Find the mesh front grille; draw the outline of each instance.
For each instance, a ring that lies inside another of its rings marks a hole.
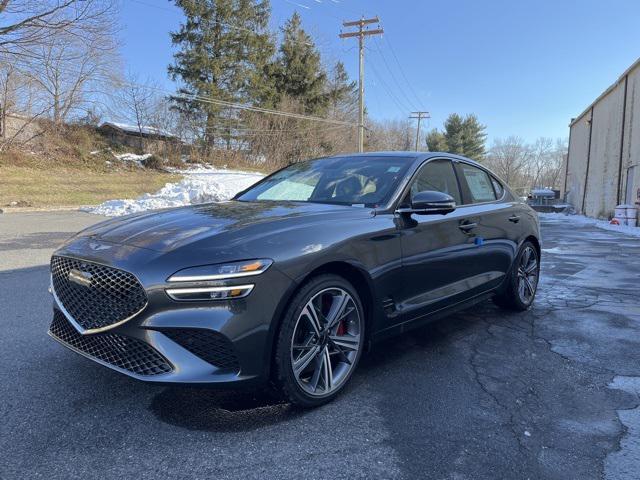
[[[162,333],[195,355],[218,368],[238,371],[240,366],[231,341],[225,336],[215,331],[200,329],[163,329]]]
[[[137,339],[113,333],[82,335],[72,326],[60,311],[54,309],[54,318],[50,327],[50,333],[64,343],[97,359],[139,375],[149,376],[172,372],[172,366],[160,353],[147,344]]]
[[[56,295],[64,307],[77,323],[87,330],[105,327],[126,319],[140,312],[147,304],[146,292],[134,276],[127,272],[117,269],[97,264],[64,257],[53,256],[51,263],[51,270],[53,286]]]

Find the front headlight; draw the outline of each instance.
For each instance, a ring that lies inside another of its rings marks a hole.
[[[273,262],[269,259],[257,259],[187,268],[179,271],[168,278],[168,282],[177,284],[181,283],[206,282],[218,281],[258,275],[266,271]],[[227,300],[238,299],[248,296],[255,285],[252,284],[222,286],[218,283],[210,286],[204,285],[176,286],[176,288],[169,288],[165,290],[169,297],[177,301],[194,301]]]
[[[175,289],[166,289],[166,293],[174,300],[179,301],[197,301],[220,300],[228,300],[247,297],[255,285],[250,285],[245,285],[218,287],[177,288]]]
[[[273,262],[271,259],[256,259],[222,264],[201,266],[184,269],[177,272],[168,279],[168,282],[194,282],[223,280],[258,275],[266,271]]]

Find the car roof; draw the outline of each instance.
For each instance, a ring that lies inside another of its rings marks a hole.
[[[436,157],[441,158],[443,157],[456,160],[463,161],[482,168],[486,168],[477,162],[468,158],[459,155],[443,152],[427,152],[405,151],[378,151],[374,152],[352,153],[343,153],[334,155],[326,158],[360,157],[392,157],[403,158],[411,162],[421,163],[425,160]]]

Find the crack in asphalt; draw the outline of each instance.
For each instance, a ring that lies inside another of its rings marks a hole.
[[[499,399],[488,387],[481,379],[481,374],[479,370],[480,367],[475,360],[480,355],[478,343],[472,343],[470,345],[472,354],[469,358],[469,363],[474,373],[474,379],[484,393],[490,397],[494,402],[497,405],[505,411],[509,416],[507,424],[510,429],[512,434],[518,445],[519,450],[523,452],[527,450],[521,439],[521,436],[516,427],[516,422],[514,418],[514,414],[507,405],[503,404]],[[490,331],[492,324],[488,322],[484,322],[486,325],[485,332],[490,336],[494,336]]]

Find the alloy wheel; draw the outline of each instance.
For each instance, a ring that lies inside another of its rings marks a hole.
[[[533,247],[527,246],[522,253],[518,267],[517,274],[517,282],[519,300],[526,305],[529,305],[533,300],[537,287],[539,272],[539,266],[537,254]]]
[[[357,304],[349,293],[341,288],[333,287],[322,290],[314,295],[305,305],[298,317],[294,328],[291,344],[291,360],[294,376],[298,384],[307,394],[315,396],[325,396],[335,391],[347,380],[355,363],[362,344],[362,317]]]

